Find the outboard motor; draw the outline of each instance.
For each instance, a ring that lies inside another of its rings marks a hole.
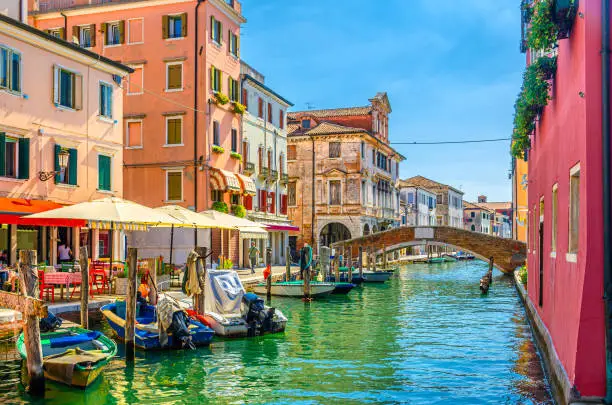
[[[172,323],[166,332],[173,334],[175,347],[178,347],[180,341],[180,347],[185,350],[186,348],[194,350],[195,346],[192,341],[192,338],[188,329],[188,319],[184,311],[177,311],[173,313],[172,319]]]
[[[275,309],[271,308],[267,310],[265,308],[263,299],[259,298],[255,293],[246,293],[242,298],[246,313],[245,319],[249,326],[248,332],[248,336],[255,336],[257,333],[261,334],[271,329],[271,321],[275,313]]]

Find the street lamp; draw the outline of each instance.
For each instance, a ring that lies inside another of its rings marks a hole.
[[[44,182],[52,178],[57,174],[59,174],[66,170],[69,160],[69,152],[62,149],[58,154],[58,159],[60,170],[58,171],[39,171],[39,179]]]

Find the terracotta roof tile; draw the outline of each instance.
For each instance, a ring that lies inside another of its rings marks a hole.
[[[329,109],[311,110],[292,112],[288,113],[288,119],[297,119],[300,115],[309,116],[321,118],[330,117],[355,116],[353,115],[367,115],[371,112],[372,108],[371,106],[365,106],[361,107],[353,107],[343,108]]]
[[[328,122],[323,122],[306,132],[306,134],[311,135],[322,135],[335,134],[358,133],[368,133],[367,131],[361,128],[355,128],[336,124]]]
[[[421,176],[415,176],[404,180],[405,182],[426,188],[427,188],[433,191],[445,190],[449,188],[463,195],[463,192],[451,186],[446,185]]]

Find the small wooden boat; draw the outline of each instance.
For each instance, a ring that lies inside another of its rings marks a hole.
[[[434,257],[427,260],[427,263],[434,264],[438,264],[447,262],[444,257]]]
[[[44,375],[48,379],[76,387],[85,388],[98,378],[109,361],[117,352],[117,346],[113,340],[96,331],[92,331],[76,327],[67,327],[53,332],[41,333]],[[17,341],[17,349],[23,360],[27,359],[23,333],[21,333]]]
[[[158,325],[155,306],[139,304],[137,308],[135,331],[135,346],[143,350],[160,349],[162,348],[159,336],[159,327]],[[105,305],[101,307],[101,311],[107,321],[113,330],[119,340],[124,340],[125,334],[125,302],[121,301]],[[215,332],[209,327],[189,317],[187,326],[191,341],[196,346],[204,346],[210,344]],[[177,348],[181,347],[181,342],[175,338],[172,332],[169,331],[167,345],[170,348]]]
[[[279,282],[273,282],[271,285],[271,295],[291,297],[303,297],[303,283],[302,279],[297,281]],[[310,297],[329,295],[335,290],[335,283],[320,282],[312,281],[310,285],[311,289]],[[264,282],[256,285],[253,289],[255,293],[263,295],[267,294],[266,285]]]
[[[365,284],[366,283],[383,283],[387,281],[394,273],[390,271],[363,271],[363,276]]]

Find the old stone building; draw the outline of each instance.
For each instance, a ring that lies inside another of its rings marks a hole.
[[[364,235],[400,225],[400,201],[397,183],[399,176],[399,163],[405,158],[391,147],[388,140],[388,118],[391,108],[386,93],[378,93],[367,106],[295,112],[289,114],[287,158],[289,178],[288,191],[288,216],[301,230],[300,235],[291,237],[289,242],[293,248],[300,248],[306,242],[316,247],[337,241]]]

